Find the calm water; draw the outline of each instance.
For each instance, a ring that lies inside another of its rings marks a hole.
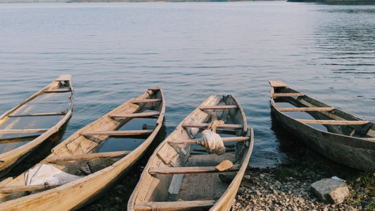
[[[366,119],[375,121],[375,6],[330,6],[310,4],[278,2],[237,2],[233,3],[178,3],[44,4],[0,4],[0,113],[7,111],[64,73],[72,74],[76,97],[74,113],[67,128],[64,138],[131,98],[140,95],[149,87],[162,86],[167,104],[165,122],[168,135],[180,121],[210,95],[234,94],[243,106],[250,125],[254,127],[256,142],[250,165],[256,167],[272,166],[284,157],[278,148],[279,140],[271,126],[268,80],[282,80],[293,88],[331,105]]]

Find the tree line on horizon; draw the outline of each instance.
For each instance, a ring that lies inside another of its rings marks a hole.
[[[375,0],[286,0],[289,2],[312,2],[328,4],[341,5],[375,5]]]
[[[68,3],[81,3],[104,2],[228,2],[245,1],[287,1],[285,0],[69,0]]]

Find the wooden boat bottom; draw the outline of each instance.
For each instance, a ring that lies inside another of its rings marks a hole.
[[[222,173],[204,173],[202,174],[185,174],[182,180],[179,193],[177,197],[177,201],[181,200],[185,201],[202,200],[218,200],[227,189],[229,184],[225,183],[220,180],[219,174],[224,174]]]
[[[220,179],[220,175],[225,175],[227,176],[237,174],[234,172],[219,172],[215,173],[202,173],[184,174],[179,176],[182,176],[182,180],[180,184],[173,184],[173,178],[169,187],[178,185],[174,188],[178,190],[178,195],[169,194],[169,201],[185,201],[218,200],[228,188],[229,184],[224,182]],[[186,163],[186,167],[212,166],[216,166],[221,162],[225,160],[229,160],[234,163],[235,161],[235,153],[226,153],[222,155],[211,154],[195,155],[190,156]]]

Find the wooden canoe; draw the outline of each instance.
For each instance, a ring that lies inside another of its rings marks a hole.
[[[70,75],[61,75],[56,80],[33,95],[17,106],[3,114],[0,118],[0,178],[10,171],[12,168],[23,160],[48,138],[55,133],[68,121],[72,114],[74,98],[74,93]]]
[[[54,148],[49,156],[38,164],[36,166],[43,164],[49,164],[67,173],[79,176],[82,178],[61,185],[56,187],[46,187],[43,185],[35,186],[25,185],[25,172],[14,179],[10,178],[3,181],[3,184],[0,183],[0,210],[74,210],[94,200],[116,184],[121,177],[128,172],[133,165],[140,159],[152,142],[162,126],[165,112],[165,104],[163,94],[161,88],[153,88],[136,98],[131,99],[92,123],[79,130]],[[153,129],[142,129],[143,124],[136,124],[134,123],[144,122],[153,122]],[[106,143],[115,143],[117,140],[117,144],[111,149],[106,147]],[[136,140],[138,140],[138,146],[130,145]],[[34,193],[34,189],[39,191]]]
[[[366,171],[375,172],[375,124],[347,113],[318,101],[290,88],[281,81],[270,81],[271,89],[271,108],[277,119],[292,133],[299,137],[305,144],[330,159],[338,163],[354,168]],[[306,119],[295,118],[291,116],[294,114],[300,115],[294,112],[305,112]],[[286,107],[281,105],[288,105]]]
[[[128,202],[128,211],[153,210],[229,210],[232,205],[242,179],[249,162],[253,147],[254,142],[252,129],[247,124],[245,115],[240,105],[232,95],[222,96],[224,97],[211,96],[181,122],[177,127],[158,147],[150,158],[143,172],[139,181]],[[206,152],[194,151],[194,146],[200,136],[203,129],[207,127],[208,123],[215,119],[224,120],[225,124],[218,127],[217,133],[222,137],[224,142],[233,142],[233,150],[227,150],[223,155],[209,154]],[[214,167],[225,160],[229,160],[235,165],[227,171],[220,172]],[[229,183],[223,182],[220,178],[221,176],[234,178]]]

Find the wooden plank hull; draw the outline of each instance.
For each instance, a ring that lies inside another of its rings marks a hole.
[[[14,114],[20,111],[28,103],[32,103],[39,97],[43,96],[46,90],[55,89],[61,86],[62,81],[68,86],[70,91],[69,99],[70,105],[67,111],[61,112],[59,115],[60,119],[50,128],[43,132],[34,139],[30,141],[26,144],[4,153],[0,154],[0,178],[7,174],[12,168],[21,162],[29,155],[40,145],[50,137],[54,134],[58,132],[68,121],[72,115],[74,102],[74,93],[72,84],[70,80],[70,75],[67,75],[66,80],[56,80],[44,88],[33,95],[17,106],[3,114],[0,118],[0,125],[6,125],[7,121],[11,121],[10,118],[18,118],[21,122],[22,116],[18,117],[10,117]],[[10,130],[11,124],[5,128]],[[43,114],[39,114],[36,116],[46,116]],[[17,123],[17,119],[13,121]],[[6,130],[2,135],[6,134]],[[48,118],[48,116],[45,117]]]
[[[271,108],[273,113],[278,120],[287,130],[295,135],[308,146],[330,159],[338,163],[354,168],[375,173],[375,141],[366,140],[366,137],[371,137],[374,133],[374,123],[368,123],[363,126],[342,126],[339,124],[343,121],[348,120],[348,122],[355,121],[363,121],[363,120],[352,115],[346,113],[337,109],[331,112],[321,111],[318,113],[311,113],[315,118],[319,119],[319,117],[331,117],[333,121],[337,120],[337,124],[334,128],[330,125],[325,125],[328,131],[324,131],[303,123],[285,113],[281,112],[275,103],[275,99],[271,98]],[[308,102],[312,104],[324,107],[326,105],[316,100],[305,97],[296,98],[291,101]],[[364,137],[358,137],[352,136],[357,132]]]
[[[295,135],[308,146],[330,159],[338,163],[354,168],[366,171],[375,172],[375,142],[363,140],[357,138],[321,131],[292,119],[287,116],[282,114],[273,108],[273,111],[276,117],[283,125],[287,130]]]
[[[181,122],[174,131],[159,145],[150,158],[144,170],[138,183],[129,200],[127,210],[131,211],[150,210],[230,210],[242,179],[247,167],[252,151],[254,142],[252,129],[246,125],[246,118],[241,107],[233,96],[227,96],[222,99],[215,96],[211,96]],[[217,119],[226,119],[225,123],[242,125],[246,128],[234,129],[238,137],[248,137],[249,139],[238,139],[236,146],[236,153],[225,153],[221,155],[209,154],[205,153],[198,155],[191,154],[191,145],[196,142],[195,136],[200,132],[198,128],[183,127],[182,125],[206,123]],[[229,172],[215,172],[215,166],[222,161],[231,159],[236,166],[232,168],[239,168],[230,184],[225,184],[219,178],[219,174],[226,174]],[[216,106],[221,106],[216,112],[208,111],[204,108],[219,108]],[[223,112],[223,108],[229,110]],[[167,175],[162,172],[169,172]]]
[[[155,91],[149,91],[137,98],[141,100],[147,98],[152,93],[158,93],[157,96],[160,100],[157,108],[160,114],[156,121],[156,126],[154,130],[140,145],[125,156],[105,167],[88,175],[76,180],[52,189],[29,195],[0,195],[0,204],[1,210],[75,210],[94,200],[111,188],[126,174],[130,171],[132,166],[142,157],[158,133],[163,123],[165,108],[164,98],[160,88]],[[85,154],[79,151],[96,143],[89,140],[98,141],[101,137],[104,141],[109,137],[101,135],[89,138],[79,135],[85,131],[90,131],[102,129],[107,130],[118,128],[132,120],[112,120],[109,115],[134,113],[140,111],[144,106],[135,105],[131,103],[132,99],[90,124],[75,133],[53,149],[53,153],[39,164],[46,164],[49,158],[60,157],[65,156],[70,153],[74,155]],[[53,165],[69,173],[69,171],[75,172],[77,167],[73,166],[74,162],[69,165],[63,162]],[[4,186],[12,186],[23,182],[22,180],[23,174]],[[100,145],[89,148],[86,154],[93,153]],[[75,164],[79,167],[83,165],[78,160]],[[84,142],[88,145],[83,146]],[[72,150],[77,153],[71,153]]]

